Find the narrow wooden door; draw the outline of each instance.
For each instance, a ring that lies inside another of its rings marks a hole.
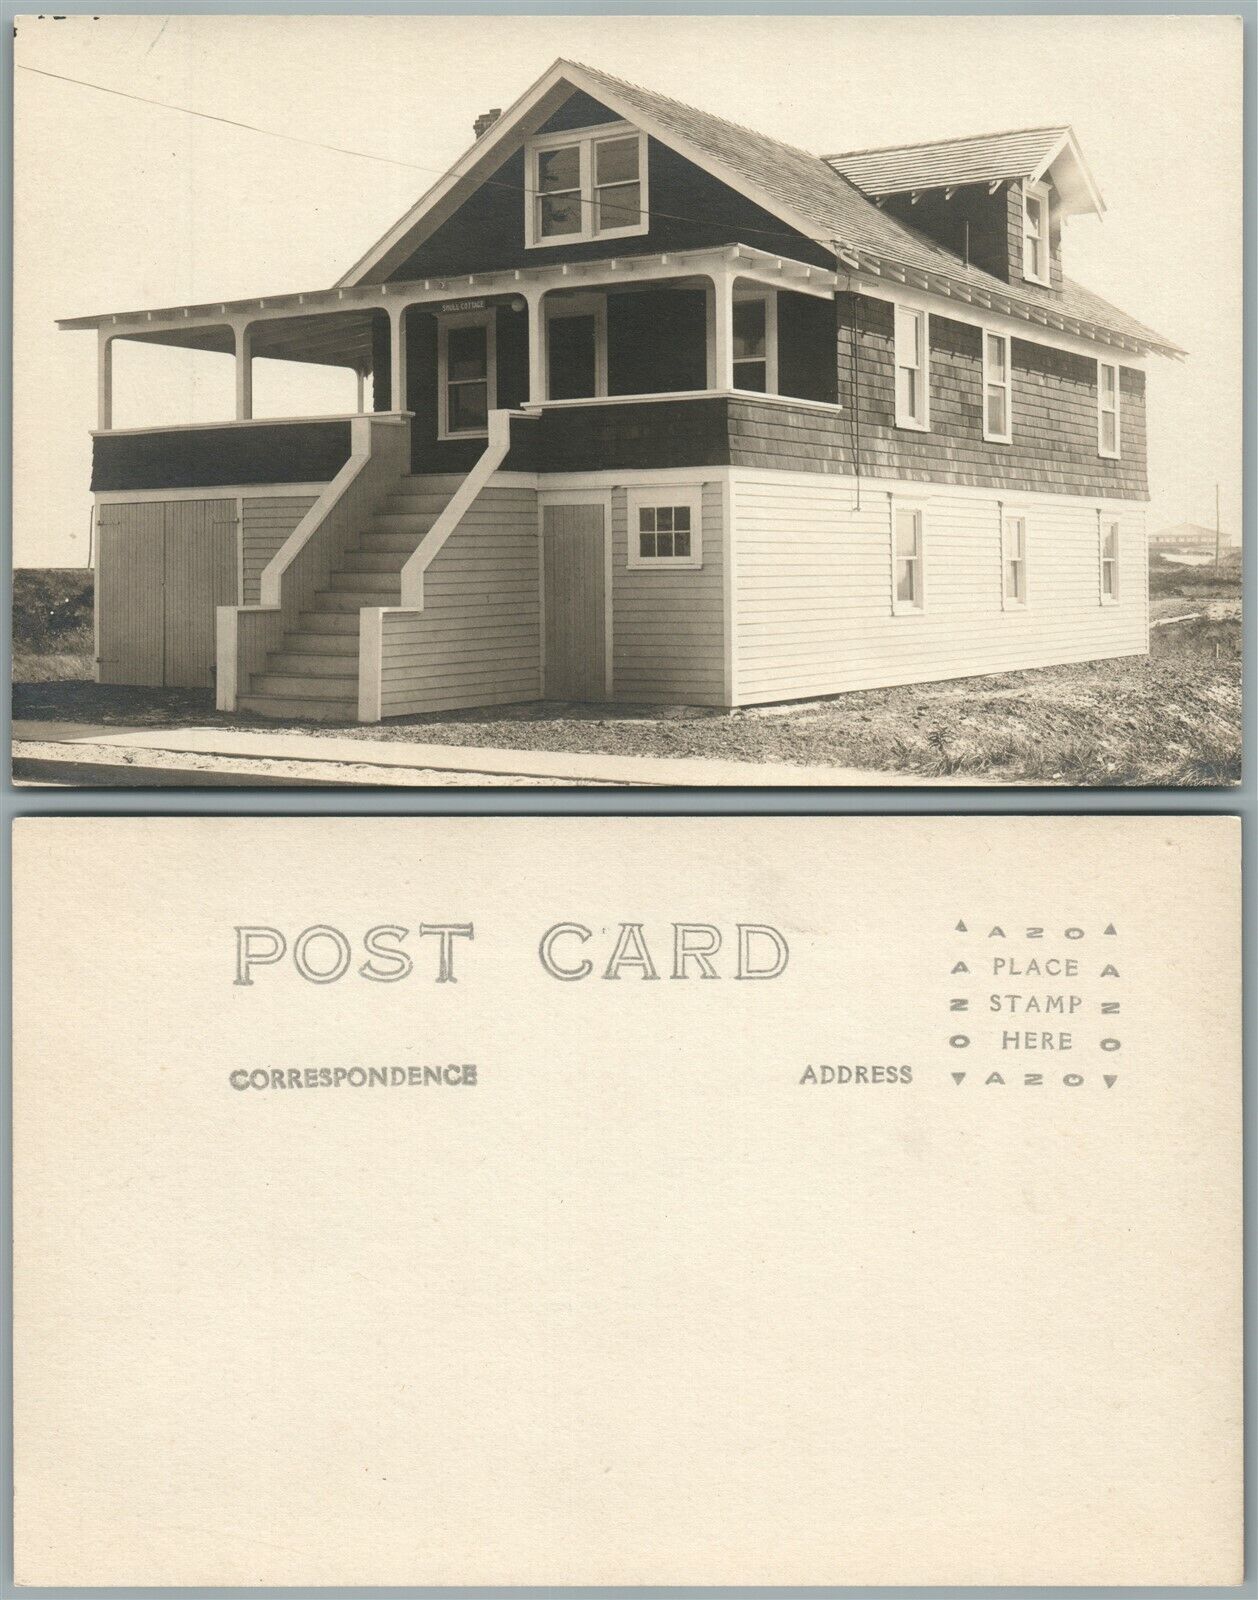
[[[573,700],[601,700],[607,697],[606,662],[606,535],[603,504],[552,504],[543,506],[543,586],[545,625],[545,693],[547,698]]]
[[[216,606],[236,603],[238,580],[235,500],[168,501],[165,522],[165,554],[164,683],[168,686],[201,687],[213,684],[216,649]]]
[[[96,562],[97,678],[103,684],[159,685],[163,682],[165,530],[163,505],[157,502],[125,505],[104,504],[99,511]]]

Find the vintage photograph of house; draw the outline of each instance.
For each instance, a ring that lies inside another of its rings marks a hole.
[[[100,102],[112,80],[135,94],[147,50],[220,51],[262,27],[270,59],[291,39],[342,38],[351,63],[389,68],[476,37],[494,70],[427,78],[385,150],[430,173],[420,196],[385,227],[351,240],[331,203],[307,221],[344,264],[324,282],[284,273],[283,235],[267,238],[270,197],[230,193],[209,172],[220,136],[270,159],[283,132],[259,87],[248,137],[215,122],[187,75],[148,117],[199,124],[187,163],[186,269],[155,304],[109,297],[121,273],[98,236],[75,271],[89,312],[58,304],[56,323],[95,395],[89,457],[72,493],[90,504],[90,666],[80,679],[15,675],[15,736],[54,782],[58,722],[82,726],[75,769],[144,728],[145,764],[207,782],[218,757],[284,776],[283,753],[320,761],[425,769],[424,748],[464,752],[451,781],[653,782],[759,781],[1235,782],[1239,775],[1239,31],[1226,18],[980,19],[999,57],[1026,48],[1028,112],[1015,126],[955,91],[962,41],[926,19],[775,19],[776,95],[754,93],[765,27],[731,28],[718,67],[648,69],[669,31],[714,45],[733,19],[650,19],[598,19],[181,19],[125,18],[131,37],[74,18],[63,38],[41,20],[17,78],[32,103]],[[1076,279],[1075,248],[1103,261],[1109,153],[1081,136],[1091,105],[1065,71],[1097,27],[1130,44],[1131,78],[1110,85],[1106,127],[1167,96],[1158,51],[1209,72],[1222,123],[1215,194],[1166,194],[1193,172],[1180,149],[1164,183],[1125,192],[1124,241],[1143,240],[1133,299],[1115,302]],[[812,46],[814,88],[852,80],[846,45],[888,64],[935,46],[924,116],[814,112],[805,146],[785,136],[783,65]],[[1195,205],[1219,217],[1216,312],[1236,344],[1234,371],[1205,351],[1214,395],[1184,385],[1196,356],[1157,275],[1184,268],[1157,210]],[[233,227],[277,269],[247,294],[205,283],[200,239]],[[327,93],[323,157],[363,181],[375,139]],[[1189,425],[1169,443],[1152,420],[1172,384],[1182,413],[1214,408],[1205,453]],[[431,160],[433,137],[461,117],[468,146],[444,167]],[[159,232],[180,219],[146,215],[144,168],[131,176],[133,214]],[[40,374],[21,368],[16,407],[38,409]],[[1199,536],[1157,545],[1161,526]],[[560,43],[538,72],[522,62]]]

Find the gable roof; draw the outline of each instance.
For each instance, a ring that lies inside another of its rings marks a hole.
[[[849,178],[818,156],[594,68],[560,58],[337,285],[356,285],[400,262],[460,205],[463,199],[552,114],[573,89],[581,89],[728,183],[787,224],[780,236],[749,238],[739,242],[785,253],[794,232],[834,252],[846,265],[896,276],[917,274],[925,288],[983,302],[986,295],[1034,310],[1035,321],[1068,320],[1089,325],[1167,354],[1184,353],[1163,337],[1068,279],[1058,291],[1002,281],[879,209]]]

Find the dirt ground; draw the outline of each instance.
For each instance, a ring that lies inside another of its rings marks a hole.
[[[527,750],[848,766],[930,778],[970,774],[1006,782],[1100,786],[1210,786],[1239,782],[1241,766],[1241,661],[1239,577],[1169,572],[1154,564],[1154,620],[1189,618],[1154,628],[1150,656],[855,693],[828,700],[733,713],[687,708],[577,706],[553,703],[467,713],[396,719],[376,726],[300,724],[311,735]],[[61,639],[49,638],[16,665],[29,680],[14,684],[14,717],[156,727],[196,725],[275,727],[265,720],[217,713],[210,691],[111,688],[87,682],[88,656],[65,651]],[[61,672],[66,654],[79,661],[79,682]],[[55,670],[40,674],[40,657],[57,658]]]

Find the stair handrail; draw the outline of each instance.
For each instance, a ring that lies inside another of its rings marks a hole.
[[[400,609],[422,610],[424,606],[424,574],[489,481],[500,468],[510,452],[512,420],[537,421],[536,417],[526,412],[501,409],[489,413],[487,446],[454,494],[403,566],[400,575]]]

